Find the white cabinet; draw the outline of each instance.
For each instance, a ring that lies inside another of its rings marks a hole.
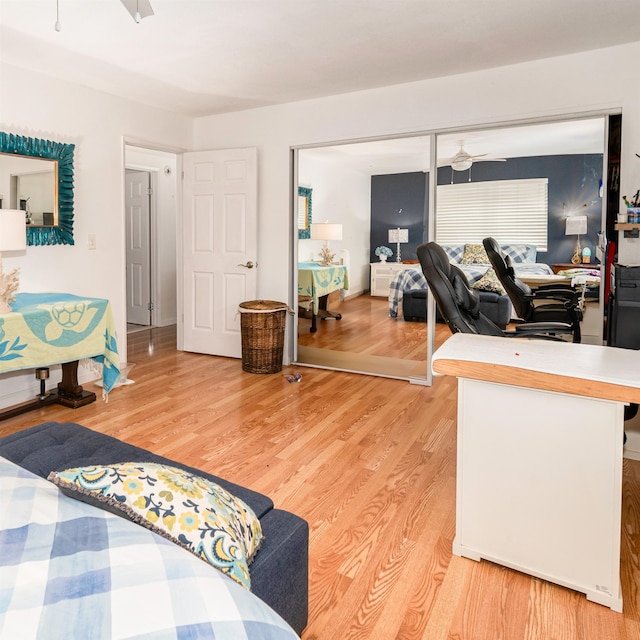
[[[398,272],[409,267],[410,265],[394,262],[377,262],[375,263],[370,263],[371,270],[370,289],[372,296],[379,296],[388,297],[389,293],[389,285]]]
[[[624,404],[640,401],[640,379],[636,350],[541,340],[518,340],[517,351],[513,339],[457,333],[449,338],[433,355],[432,371],[458,377],[456,528],[453,553],[476,560],[485,559],[584,593],[589,599],[621,613],[620,558],[624,422]]]

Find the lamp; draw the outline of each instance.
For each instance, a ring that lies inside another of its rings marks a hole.
[[[328,245],[328,240],[342,240],[342,224],[336,223],[327,223],[311,223],[310,228],[310,237],[314,240],[323,240],[324,244],[320,252],[320,262],[324,265],[331,265],[336,253],[331,251]]]
[[[5,274],[2,269],[2,252],[7,251],[18,251],[26,249],[26,229],[25,212],[21,210],[0,210],[0,313],[7,313],[11,311],[10,305],[15,299],[15,293],[19,287],[18,268],[14,268],[11,272]]]
[[[576,249],[571,259],[571,264],[580,264],[582,260],[580,240],[580,236],[587,233],[587,215],[576,215],[567,217],[566,224],[565,235],[578,235]]]
[[[388,234],[388,239],[389,243],[396,242],[396,262],[401,263],[401,256],[400,243],[408,243],[408,229],[397,228],[395,229],[389,229]]]

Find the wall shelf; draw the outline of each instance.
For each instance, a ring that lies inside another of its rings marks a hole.
[[[640,238],[640,223],[616,223],[614,226],[615,230],[623,232],[623,238]]]
[[[632,230],[636,229],[640,229],[640,223],[615,223],[615,230],[622,231]]]

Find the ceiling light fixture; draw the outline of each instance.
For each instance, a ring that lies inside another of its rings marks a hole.
[[[54,27],[57,32],[61,32],[61,24],[59,18],[59,0],[56,0],[56,21]]]
[[[120,0],[122,4],[134,20],[137,25],[144,19],[155,14],[151,6],[150,0]]]
[[[451,164],[452,169],[459,172],[469,170],[473,163],[471,156],[466,158],[461,158],[458,160],[454,160]]]

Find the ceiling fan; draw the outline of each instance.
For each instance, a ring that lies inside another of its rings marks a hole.
[[[155,15],[149,0],[120,0],[124,6],[131,15],[137,24],[143,18]]]
[[[489,153],[471,155],[465,150],[463,144],[465,143],[461,140],[459,150],[453,157],[444,160],[438,163],[439,166],[451,166],[452,169],[456,171],[465,171],[471,168],[473,162],[481,158],[481,161],[498,161],[503,162],[507,160],[504,158],[488,158]]]

